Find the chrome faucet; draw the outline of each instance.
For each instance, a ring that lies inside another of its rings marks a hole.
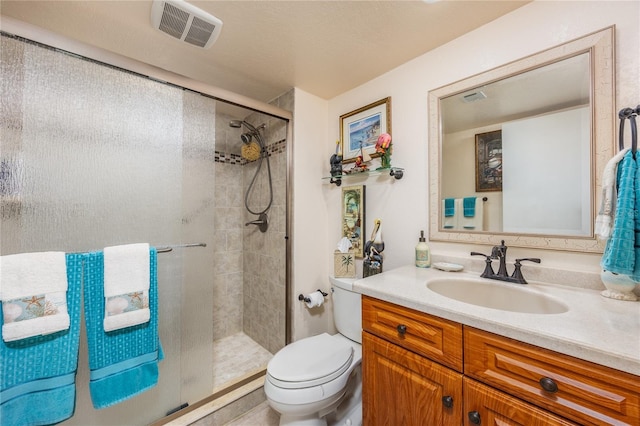
[[[506,260],[507,245],[506,247],[504,240],[502,240],[500,245],[492,247],[491,255],[487,255],[477,252],[471,252],[470,255],[479,255],[485,257],[485,268],[480,277],[521,284],[527,284],[521,272],[522,261],[528,261],[537,263],[541,263],[540,258],[523,258],[515,260],[513,273],[510,277],[507,271]],[[492,262],[494,260],[499,260],[499,268],[497,273],[493,271]]]

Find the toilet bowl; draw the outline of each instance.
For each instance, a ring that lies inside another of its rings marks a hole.
[[[331,278],[334,303],[334,317],[338,316],[342,319],[335,322],[340,333],[333,335],[326,333],[302,339],[286,346],[277,353],[268,364],[264,388],[268,403],[276,411],[280,413],[280,426],[320,426],[341,424],[359,426],[362,420],[361,379],[361,318],[360,295],[351,291],[353,280],[339,280]],[[348,323],[348,327],[338,325]]]

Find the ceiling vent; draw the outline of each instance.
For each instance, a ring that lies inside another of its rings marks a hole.
[[[182,0],[153,0],[151,15],[151,21],[154,28],[170,36],[195,46],[203,48],[210,48],[219,36],[222,28],[222,21],[216,17]]]
[[[466,103],[472,102],[484,99],[488,98],[487,97],[484,92],[480,91],[479,91],[471,93],[467,94],[466,94],[462,96],[462,101]]]

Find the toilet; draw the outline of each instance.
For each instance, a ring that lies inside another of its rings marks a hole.
[[[334,319],[338,334],[332,335],[326,333],[302,339],[286,346],[275,354],[268,365],[264,388],[268,404],[276,411],[280,413],[280,425],[311,426],[343,425],[350,426],[360,426],[362,422],[362,378],[361,369],[362,347],[361,295],[353,291],[353,279],[330,277],[332,292]]]

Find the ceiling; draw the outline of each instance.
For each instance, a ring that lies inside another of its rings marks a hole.
[[[506,122],[580,106],[589,105],[591,84],[590,56],[587,52],[495,81],[441,99],[442,129],[443,134],[452,133]],[[480,93],[480,97],[472,97],[470,102],[469,97]]]
[[[0,13],[63,35],[266,103],[294,87],[325,99],[330,99],[524,5],[530,1],[463,1],[459,0],[427,1],[302,1],[243,1],[189,1],[194,5],[223,20],[221,36],[210,49],[198,48],[172,38],[152,28],[150,22],[152,0],[109,1],[25,1],[0,0]]]

